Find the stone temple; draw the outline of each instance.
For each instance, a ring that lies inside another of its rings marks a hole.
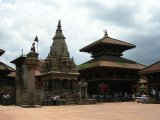
[[[38,43],[38,37],[36,37],[33,44],[30,52],[25,56],[24,55],[19,57],[12,61],[16,66],[16,104],[19,105],[24,105],[41,104],[44,98],[48,96],[63,95],[68,95],[73,93],[76,92],[78,83],[78,78],[79,74],[75,64],[73,58],[70,58],[70,56],[61,27],[61,21],[59,21],[58,24],[56,32],[53,38],[53,42],[50,48],[50,51],[46,59],[40,61],[38,57],[39,55],[36,50],[35,45],[37,41]]]

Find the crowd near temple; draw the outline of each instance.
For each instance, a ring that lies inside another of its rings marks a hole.
[[[70,56],[61,25],[61,21],[58,21],[57,28],[55,34],[52,39],[52,44],[49,53],[45,59],[40,59],[37,46],[39,39],[37,35],[31,44],[30,52],[26,54],[22,54],[10,61],[15,65],[15,69],[0,61],[0,104],[6,105],[13,104],[22,106],[29,105],[36,105],[79,104],[87,104],[101,102],[129,101],[133,101],[137,98],[144,98],[143,101],[147,97],[150,101],[160,103],[160,63],[159,61],[151,65],[147,66],[132,60],[128,59],[123,56],[124,52],[131,49],[136,49],[136,45],[123,41],[113,38],[105,31],[103,35],[99,39],[92,43],[80,49],[80,52],[86,52],[91,54],[91,59],[79,65],[76,65],[74,59],[70,57]],[[6,50],[0,49],[0,56],[2,57]]]

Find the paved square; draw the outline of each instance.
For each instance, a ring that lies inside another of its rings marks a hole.
[[[107,103],[92,105],[76,105],[56,106],[49,106],[38,108],[23,108],[16,106],[0,106],[0,120],[160,120],[160,104],[140,104],[132,102],[125,102],[123,103]]]

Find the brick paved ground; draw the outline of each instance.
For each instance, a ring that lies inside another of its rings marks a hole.
[[[92,105],[80,105],[60,106],[53,106],[37,108],[23,108],[16,106],[0,106],[0,120],[160,120],[160,105],[158,104],[139,104],[131,102],[127,103],[128,102],[124,103],[108,103]]]

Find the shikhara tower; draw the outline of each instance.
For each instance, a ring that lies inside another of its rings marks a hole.
[[[65,38],[62,31],[61,25],[61,21],[59,21],[58,24],[56,32],[53,38],[53,42],[50,48],[50,49],[49,53],[42,66],[41,73],[38,77],[43,81],[44,81],[44,88],[46,92],[53,95],[55,93],[57,93],[62,94],[67,88],[67,91],[71,91],[75,90],[78,80],[78,76],[79,74],[75,64],[73,58],[70,58],[70,57],[66,42],[65,43]]]
[[[65,41],[65,38],[62,31],[61,25],[61,21],[59,21],[58,24],[56,32],[53,38],[53,42],[50,48],[50,51],[45,61],[43,72],[59,71],[64,72],[76,72],[76,66],[73,60],[73,58],[70,58],[70,56],[68,50],[67,45]]]

